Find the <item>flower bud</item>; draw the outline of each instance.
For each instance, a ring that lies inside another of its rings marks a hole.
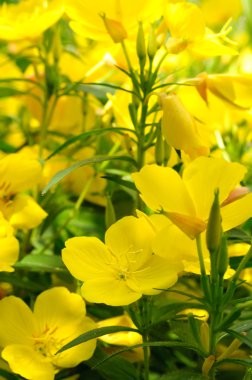
[[[107,202],[105,214],[105,224],[107,229],[113,224],[116,222],[116,217],[114,207],[111,198],[111,196],[107,196]]]
[[[140,63],[144,66],[146,59],[146,53],[145,38],[142,23],[140,22],[139,24],[137,38],[137,43],[136,45],[137,53]]]
[[[157,128],[157,136],[155,146],[155,159],[157,164],[161,166],[163,164],[164,154],[164,150],[163,137],[160,128]]]
[[[219,201],[219,191],[218,189],[215,193],[208,221],[206,235],[206,241],[207,247],[210,253],[212,254],[218,250],[220,245],[222,233],[221,222],[221,217]]]
[[[221,243],[217,259],[217,271],[220,276],[223,277],[226,272],[227,269],[229,264],[229,260],[227,248],[227,244],[226,237],[223,237]]]
[[[150,60],[152,60],[154,57],[157,51],[157,43],[156,36],[154,32],[154,28],[152,26],[150,29],[149,35],[148,46],[147,51],[148,49],[148,55]]]
[[[200,125],[200,129],[194,119],[176,94],[172,93],[168,94],[160,95],[160,102],[163,110],[162,127],[162,132],[168,144],[176,149],[184,151],[194,158],[200,155],[207,155],[209,152],[209,148],[205,136],[204,126]]]
[[[108,33],[112,39],[115,43],[119,43],[123,41],[126,37],[127,39],[127,33],[123,25],[119,22],[115,20],[108,18],[107,18],[105,14],[100,14],[102,18],[106,29]]]
[[[200,327],[200,333],[202,346],[207,353],[209,350],[209,326],[207,322],[202,322],[201,326]]]

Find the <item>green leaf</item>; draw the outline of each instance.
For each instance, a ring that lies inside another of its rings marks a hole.
[[[47,185],[42,191],[42,195],[46,194],[50,188],[56,184],[73,171],[83,166],[95,163],[107,161],[118,160],[127,161],[132,163],[135,164],[135,161],[131,158],[127,156],[98,156],[94,157],[77,162],[71,166],[66,169],[60,171],[51,179]]]
[[[252,359],[248,359],[232,358],[228,358],[215,362],[214,367],[217,367],[225,363],[232,363],[240,365],[249,367],[250,369],[252,366]]]
[[[174,341],[170,342],[166,342],[163,341],[159,342],[149,342],[126,347],[117,351],[110,355],[109,355],[101,361],[96,364],[94,368],[96,368],[101,365],[108,360],[109,360],[117,355],[134,349],[146,347],[162,347],[177,348],[188,349],[198,353],[199,355],[203,356],[203,353],[196,347],[192,345],[189,345],[183,342]]]
[[[204,307],[205,306],[199,303],[185,302],[176,302],[178,303],[174,303],[168,304],[157,309],[153,311],[153,324],[154,324],[174,318],[176,314],[185,309],[190,308],[190,309],[194,308],[199,309],[203,309]]]
[[[230,242],[235,243],[242,243],[242,242],[250,244],[251,242],[251,238],[247,233],[242,230],[238,228],[234,228],[226,232],[225,233],[225,234]]]
[[[128,133],[130,130],[127,128],[121,128],[117,127],[119,128],[108,128],[91,130],[81,134],[73,137],[69,139],[61,145],[48,156],[45,160],[48,160],[70,145],[74,143],[79,141],[84,140],[92,136],[106,134],[104,133],[110,132],[117,133],[124,136],[124,132]]]
[[[248,337],[233,330],[227,329],[226,332],[230,335],[237,339],[248,346],[248,347],[252,348],[252,340],[248,338]]]
[[[2,380],[4,379],[9,380],[16,380],[20,379],[20,377],[2,369],[0,369],[0,377],[1,375],[0,379]],[[3,375],[3,378],[2,377]]]
[[[27,94],[27,92],[26,91],[22,91],[11,87],[5,87],[1,86],[0,89],[0,98],[8,97],[12,96],[21,95]]]
[[[22,259],[22,260],[15,264],[15,267],[19,269],[26,269],[31,271],[52,272],[65,272],[66,270],[65,266],[64,265],[60,256],[52,255],[34,254],[30,254],[26,256]]]
[[[0,275],[0,282],[6,282],[13,285],[14,286],[23,289],[32,291],[36,291],[40,292],[44,290],[44,286],[36,282],[29,280],[25,278],[20,278],[16,272],[14,273],[7,273],[1,272]]]
[[[101,177],[104,178],[110,181],[114,182],[131,190],[138,191],[134,183],[130,181],[126,180],[124,180],[121,176],[109,174],[109,175],[107,174]]]
[[[95,339],[101,336],[112,333],[124,331],[138,332],[139,334],[139,330],[128,327],[120,326],[107,326],[109,327],[105,327],[92,330],[80,335],[80,336],[76,338],[62,347],[57,353],[59,353],[83,343],[92,339]]]
[[[108,380],[139,380],[138,372],[134,365],[124,358],[119,356],[113,357],[110,361],[106,362],[104,360],[107,356],[103,351],[97,348],[93,357],[87,361],[87,364],[93,368],[96,368],[96,371],[101,374],[102,378]],[[102,366],[97,367],[97,363],[101,362],[102,360],[103,362]]]
[[[195,373],[194,371],[182,370],[177,370],[179,371],[174,371],[168,374],[166,374],[160,377],[159,380],[179,380],[183,379],[190,380],[207,380],[207,377],[206,377],[201,374]]]
[[[8,145],[10,144],[3,142],[5,141],[0,141],[0,150],[1,150],[6,153],[15,153],[17,150],[17,148],[12,146],[13,145]]]

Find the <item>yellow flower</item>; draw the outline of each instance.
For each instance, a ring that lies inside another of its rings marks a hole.
[[[181,269],[180,265],[172,263],[162,258],[152,254],[151,244],[154,236],[155,236],[153,228],[146,218],[137,218],[130,216],[122,219],[111,226],[107,231],[105,237],[105,244],[95,237],[78,237],[72,238],[66,241],[66,247],[62,252],[62,257],[65,264],[73,276],[83,281],[82,292],[84,298],[90,302],[103,303],[114,306],[123,305],[127,305],[139,299],[143,294],[148,295],[153,295],[161,292],[155,289],[164,289],[173,285],[177,280],[177,274]]]
[[[32,39],[39,37],[43,32],[58,21],[63,14],[64,9],[62,0],[23,0],[16,4],[8,4],[4,3],[0,8],[0,39],[11,41],[11,40]]]
[[[0,210],[14,228],[32,228],[37,226],[48,215],[35,201],[32,197],[22,193],[27,190],[30,189],[40,181],[40,179],[42,168],[38,161],[33,159],[28,159],[23,156],[22,153],[17,153],[13,154],[10,154],[4,157],[0,161]]]
[[[208,102],[208,91],[209,91],[220,99],[232,106],[236,108],[245,110],[252,108],[252,97],[251,93],[252,79],[252,75],[246,74],[241,75],[237,74],[216,74],[208,75],[207,73],[203,73],[198,76],[201,79],[197,88],[200,94],[205,101]]]
[[[135,37],[137,33],[138,25],[138,20],[147,21],[152,21],[159,18],[161,14],[161,1],[130,0],[126,1],[114,0],[110,0],[105,2],[102,0],[98,0],[92,3],[86,0],[66,0],[66,12],[73,21],[69,24],[75,32],[81,36],[95,40],[104,41],[110,41],[111,39],[102,17],[100,16],[104,16],[117,27],[118,35],[126,37],[126,36],[122,31],[124,28],[130,38]]]
[[[167,4],[164,16],[166,24],[171,34],[171,38],[169,39],[167,48],[173,53],[177,53],[186,49],[195,54],[200,56],[204,56],[208,57],[222,55],[234,55],[238,53],[231,47],[224,45],[222,42],[230,43],[231,41],[227,39],[226,35],[230,30],[226,24],[217,35],[207,28],[206,27],[203,15],[199,7],[194,4],[185,2],[178,2],[176,3],[169,3]]]
[[[224,231],[228,230],[242,223],[252,216],[252,193],[237,197],[232,197],[232,192],[242,179],[246,173],[246,169],[243,165],[236,163],[230,163],[218,158],[199,157],[192,162],[188,164],[184,170],[182,177],[174,170],[170,168],[153,165],[147,165],[141,169],[141,171],[132,175],[132,176],[144,202],[152,209],[163,213],[178,227],[190,237],[193,238],[206,229],[207,222],[214,197],[215,190],[219,188],[219,199],[221,206],[222,224]]]
[[[82,334],[96,327],[95,323],[89,318],[85,317],[85,304],[83,300],[79,295],[71,293],[65,288],[61,287],[57,287],[45,291],[38,296],[35,302],[33,313],[29,308],[20,298],[12,296],[6,297],[0,301],[0,312],[1,316],[0,325],[0,345],[3,349],[2,356],[8,363],[12,371],[22,376],[27,379],[40,380],[53,380],[56,372],[61,368],[69,368],[74,367],[84,360],[89,359],[93,354],[96,344],[95,339],[74,347],[59,354],[55,354],[59,349],[72,340]]]
[[[160,96],[160,99],[163,110],[162,125],[162,132],[168,144],[177,149],[182,150],[188,154],[192,159],[200,155],[208,155],[210,151],[209,147],[211,142],[210,136],[210,132],[204,124],[200,123],[195,119],[193,117],[185,107],[179,98],[176,94],[171,93],[165,96]]]
[[[12,265],[17,261],[19,252],[19,245],[18,240],[14,237],[13,232],[13,230],[9,223],[5,220],[2,214],[0,212],[0,272],[3,271],[12,272],[13,270]]]

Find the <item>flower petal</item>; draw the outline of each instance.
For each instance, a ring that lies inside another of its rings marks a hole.
[[[37,204],[33,198],[27,195],[22,194],[18,194],[13,200],[11,204],[7,206],[2,210],[4,215],[9,221],[11,225],[15,228],[28,229],[33,228],[37,226],[41,223],[43,219],[47,217],[47,213]]]
[[[76,366],[84,360],[88,360],[93,354],[96,347],[96,338],[88,341],[67,350],[59,354],[55,355],[55,357],[52,362],[57,366],[64,368],[71,368]],[[82,321],[77,328],[75,325],[75,330],[72,335],[68,335],[66,340],[62,340],[62,346],[66,344],[79,336],[84,333],[97,328],[96,323],[89,318],[85,317]]]
[[[127,281],[130,287],[135,290],[147,295],[159,294],[161,290],[156,289],[165,289],[170,287],[176,283],[178,279],[178,273],[183,270],[183,266],[179,263],[175,264],[170,261],[158,256],[153,255],[143,268],[135,273],[132,281]]]
[[[208,219],[211,207],[214,197],[214,192],[219,188],[219,198],[220,204],[227,198],[229,194],[241,180],[244,176],[246,172],[246,168],[242,164],[226,162],[224,159],[215,158],[199,157],[189,164],[185,169],[183,173],[183,179],[191,196],[194,201],[198,217],[204,221]]]
[[[106,247],[98,238],[92,237],[73,237],[75,238],[68,239],[65,244],[66,248],[63,249],[62,253],[62,257],[63,261],[72,275],[78,279],[83,281],[86,280],[91,279],[95,276],[100,276],[108,271],[109,267],[108,263],[110,263],[111,259],[110,253]]]
[[[151,257],[152,253],[151,246],[152,241],[155,235],[154,229],[148,221],[147,216],[138,218],[131,216],[127,216],[118,221],[111,226],[107,231],[105,236],[105,240],[106,244],[113,253],[113,255],[118,255],[118,258],[123,260],[123,256],[127,255],[129,260],[133,263],[133,267],[136,268],[142,265],[143,262],[147,260]]]
[[[0,301],[0,316],[1,314],[0,323],[0,346],[3,347],[10,344],[17,343],[31,345],[32,341],[31,337],[36,330],[36,324],[35,319],[32,312],[26,304],[20,298],[12,296],[8,296]]]
[[[141,196],[145,203],[153,210],[159,210],[163,209],[169,212],[175,212],[187,215],[195,215],[195,210],[193,202],[181,178],[177,172],[171,168],[154,165],[146,165],[137,173],[132,174],[132,177],[137,187],[141,194]]]
[[[233,202],[232,202],[221,208],[222,222],[223,230],[225,231],[230,230],[230,229],[240,225],[241,224],[251,217],[252,217],[252,193],[250,193],[238,199]]]
[[[2,355],[3,359],[7,361],[12,371],[22,376],[27,379],[38,380],[54,380],[54,370],[52,364],[46,360],[43,355],[37,352],[30,347],[20,344],[13,344],[8,346],[3,350]]]
[[[141,298],[142,294],[134,291],[129,288],[126,281],[118,279],[118,280],[111,276],[111,277],[98,278],[85,282],[81,289],[83,297],[89,302],[102,303],[113,306],[122,306],[127,305]]]
[[[54,336],[60,338],[67,337],[75,332],[76,326],[84,319],[86,312],[85,303],[80,295],[70,292],[67,288],[61,287],[56,287],[42,292],[37,298],[34,307],[34,315],[38,322],[40,331],[42,333],[48,330],[54,331]]]

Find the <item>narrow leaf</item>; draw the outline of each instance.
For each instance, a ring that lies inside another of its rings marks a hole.
[[[65,272],[66,270],[65,266],[64,265],[60,256],[52,255],[34,254],[30,254],[26,256],[25,256],[22,260],[15,264],[15,267],[19,269],[27,269],[31,271],[55,272]]]
[[[77,162],[71,166],[66,169],[60,171],[51,179],[47,185],[42,191],[42,195],[46,194],[50,188],[56,184],[69,174],[75,170],[83,166],[95,163],[107,161],[118,160],[127,161],[134,164],[135,166],[135,161],[131,158],[127,156],[97,156],[95,157],[94,157]]]
[[[136,332],[140,334],[139,330],[133,328],[121,326],[107,326],[109,327],[104,327],[95,329],[87,332],[81,335],[65,345],[57,352],[57,354],[80,344],[107,334],[124,331]]]
[[[85,132],[79,135],[73,137],[69,139],[61,145],[44,160],[48,160],[70,145],[78,141],[84,140],[94,135],[100,135],[109,132],[117,133],[124,136],[124,132],[128,133],[129,131],[134,133],[133,129],[132,131],[127,128],[117,127],[119,128],[110,128],[98,129]]]
[[[248,347],[252,348],[252,340],[250,339],[245,335],[239,333],[233,330],[227,329],[226,332],[230,335],[239,340],[243,343],[247,345]]]

